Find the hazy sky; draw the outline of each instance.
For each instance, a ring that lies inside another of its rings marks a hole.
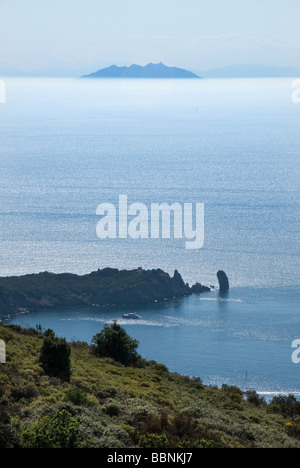
[[[240,63],[251,63],[267,65],[300,67],[300,0],[115,0],[0,0],[0,76],[17,71],[62,76],[79,76],[112,64],[122,65],[139,64],[162,61],[168,65],[184,67],[197,72],[211,68]]]

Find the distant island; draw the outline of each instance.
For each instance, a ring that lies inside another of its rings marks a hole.
[[[115,65],[107,68],[102,69],[94,73],[80,77],[83,78],[91,78],[95,79],[112,78],[126,78],[149,79],[200,79],[199,76],[187,70],[175,67],[168,67],[162,63],[156,64],[150,63],[145,66],[136,65],[132,65],[128,67],[119,67]]]
[[[244,64],[232,65],[208,70],[200,72],[199,75],[187,70],[175,67],[168,67],[162,63],[156,64],[151,63],[143,67],[139,65],[132,65],[128,67],[119,67],[115,65],[101,69],[99,71],[81,77],[81,78],[96,79],[126,78],[137,79],[198,79],[221,78],[293,78],[300,77],[300,70],[295,68],[289,68],[275,67],[252,64]]]
[[[16,277],[0,278],[0,314],[21,312],[29,310],[49,309],[59,307],[79,307],[113,305],[145,305],[166,299],[179,298],[197,293],[207,292],[211,289],[198,283],[191,287],[183,281],[182,277],[176,269],[173,277],[161,270],[144,270],[140,268],[133,270],[122,270],[107,268],[81,276],[73,274],[56,274],[47,272]]]

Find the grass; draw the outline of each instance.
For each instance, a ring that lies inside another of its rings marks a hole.
[[[65,383],[57,379],[48,377],[43,371],[38,360],[39,352],[43,342],[43,335],[33,330],[25,330],[15,326],[0,326],[0,338],[6,342],[7,352],[7,364],[0,364],[0,400],[7,405],[10,421],[9,425],[15,436],[9,441],[14,448],[25,445],[23,434],[43,421],[45,417],[55,417],[59,412],[67,411],[79,427],[76,443],[78,447],[101,448],[155,446],[162,443],[170,448],[178,446],[190,447],[239,448],[300,448],[300,441],[297,431],[291,431],[291,427],[297,427],[293,420],[273,412],[271,407],[257,407],[241,398],[238,389],[219,389],[215,387],[204,387],[200,381],[169,372],[165,366],[152,362],[146,362],[143,368],[125,367],[110,359],[98,359],[91,351],[90,346],[82,342],[71,343],[72,376],[70,383]]]

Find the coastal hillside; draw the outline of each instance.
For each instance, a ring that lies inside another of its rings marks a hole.
[[[132,65],[128,67],[119,67],[115,65],[110,67],[99,70],[97,72],[87,75],[86,75],[81,78],[93,78],[97,79],[106,78],[123,78],[156,79],[199,79],[200,77],[193,73],[184,69],[176,67],[168,67],[162,63],[156,64],[151,63],[143,67],[139,65]]]
[[[0,314],[16,312],[20,309],[34,310],[43,308],[66,307],[75,307],[99,305],[144,305],[167,299],[184,297],[196,293],[206,292],[210,289],[198,283],[192,287],[184,283],[180,274],[176,270],[173,277],[161,270],[144,270],[140,268],[135,270],[122,270],[106,268],[81,276],[73,274],[55,274],[47,272],[17,277],[0,278]]]
[[[142,360],[125,365],[108,357],[100,357],[89,344],[78,342],[68,344],[64,340],[55,338],[53,332],[43,332],[32,329],[26,330],[16,326],[0,326],[0,338],[6,342],[7,362],[0,365],[0,447],[69,448],[74,447],[119,448],[132,447],[161,448],[165,447],[198,448],[225,448],[300,447],[299,408],[293,399],[280,401],[266,407],[257,395],[253,395],[245,402],[241,391],[234,387],[205,387],[200,380],[170,373],[164,365]],[[60,353],[62,363],[63,349],[70,355],[70,377],[58,378],[49,364],[51,352]],[[119,329],[123,340],[130,344],[130,339]],[[103,350],[103,335],[98,335],[98,343],[102,343]],[[107,328],[106,333],[108,337],[112,329]],[[45,368],[45,356],[49,366]]]

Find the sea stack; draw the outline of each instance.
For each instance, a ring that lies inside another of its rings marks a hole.
[[[229,281],[227,276],[225,272],[221,270],[217,272],[217,275],[218,279],[220,288],[220,292],[223,293],[228,291],[229,289]]]

